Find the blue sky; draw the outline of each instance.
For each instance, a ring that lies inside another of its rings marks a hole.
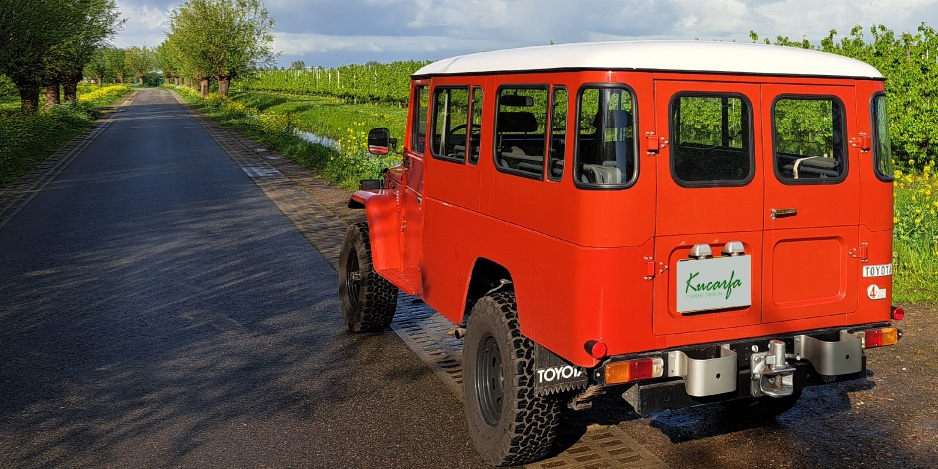
[[[276,20],[274,49],[283,52],[279,64],[287,67],[293,60],[302,60],[308,65],[333,66],[371,61],[386,62],[405,59],[432,60],[479,51],[555,43],[629,39],[685,39],[749,41],[749,31],[754,30],[763,37],[788,36],[793,39],[807,38],[815,43],[834,28],[843,36],[855,25],[883,24],[897,32],[914,31],[922,21],[938,28],[938,0],[751,0],[419,0],[265,0],[268,11]],[[112,42],[119,47],[138,45],[156,46],[162,41],[169,24],[169,12],[181,2],[162,0],[117,0],[118,7],[128,23]]]

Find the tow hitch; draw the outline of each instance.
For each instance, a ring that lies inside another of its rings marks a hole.
[[[795,367],[786,363],[789,358],[800,360],[800,356],[786,353],[786,347],[785,342],[778,340],[771,340],[767,352],[753,353],[750,360],[752,381],[751,386],[751,394],[756,397],[766,395],[773,397],[780,397],[792,395],[794,388],[794,377]]]

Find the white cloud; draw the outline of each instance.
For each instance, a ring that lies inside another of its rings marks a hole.
[[[896,32],[914,31],[921,21],[938,27],[938,0],[840,0],[828,2],[813,0],[398,0],[264,0],[271,14],[277,20],[275,49],[284,51],[281,64],[300,59],[325,65],[348,63],[352,61],[440,58],[463,53],[540,44],[621,39],[713,39],[748,41],[750,29],[772,40],[778,35],[817,42],[833,28],[845,36],[855,24],[867,28],[874,24],[882,24]],[[128,22],[114,42],[121,47],[139,44],[155,45],[161,42],[168,27],[169,12],[178,5],[178,0],[118,0],[118,5]]]

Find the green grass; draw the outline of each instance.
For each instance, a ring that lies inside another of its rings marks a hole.
[[[374,127],[389,127],[394,135],[403,136],[406,110],[392,105],[345,105],[335,98],[285,95],[263,92],[232,92],[230,100],[211,93],[205,100],[188,88],[174,88],[189,102],[221,124],[238,130],[315,172],[326,181],[348,189],[357,189],[360,179],[380,178],[381,169],[400,163],[399,155],[375,156],[367,153],[367,131]],[[341,149],[337,150],[310,142],[297,135],[296,128],[338,141]]]
[[[0,187],[10,183],[26,173],[33,167],[90,126],[98,116],[97,107],[112,103],[128,93],[129,91],[113,90],[107,93],[98,93],[97,99],[73,104],[55,106],[50,108],[43,107],[35,114],[24,114],[19,111],[20,106],[18,98],[14,101],[8,99],[0,103]],[[82,92],[80,88],[78,101],[82,101]]]

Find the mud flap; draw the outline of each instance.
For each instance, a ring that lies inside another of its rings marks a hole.
[[[536,362],[535,371],[535,393],[538,397],[576,390],[586,389],[588,384],[588,371],[584,368],[573,365],[540,345],[535,345]]]

